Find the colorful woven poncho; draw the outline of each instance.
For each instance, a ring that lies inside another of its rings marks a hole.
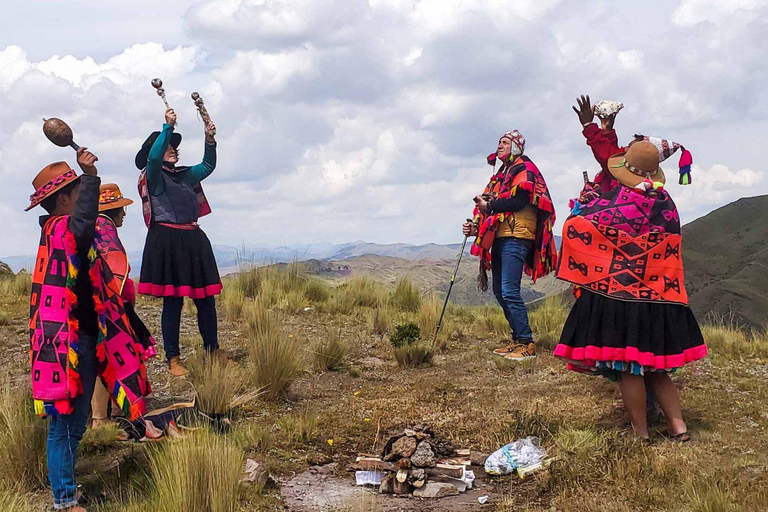
[[[524,272],[535,281],[551,272],[555,267],[557,260],[557,250],[552,230],[555,222],[555,210],[545,181],[539,170],[527,156],[521,156],[511,160],[507,160],[493,176],[485,189],[484,194],[489,194],[498,199],[509,198],[519,190],[525,190],[528,194],[529,202],[537,208],[537,226],[533,249],[529,253],[524,266]],[[482,215],[476,207],[472,216],[478,226],[478,235],[471,248],[471,254],[480,257],[480,274],[479,282],[482,289],[485,272],[491,269],[491,250],[499,224],[506,219],[507,214]],[[489,156],[489,164],[495,163],[495,153]],[[484,284],[487,288],[487,277]]]
[[[688,298],[684,283],[679,214],[673,201],[665,190],[646,192],[620,185],[588,203],[566,220],[563,230],[562,248],[557,274],[558,278],[610,298],[627,301],[661,302],[688,305]]]
[[[56,216],[49,219],[44,225],[34,271],[30,307],[30,350],[33,396],[36,413],[42,416],[73,413],[74,400],[84,391],[78,371],[79,364],[78,339],[79,325],[73,313],[77,305],[75,286],[79,272],[88,272],[93,289],[93,298],[98,320],[99,331],[96,348],[100,376],[123,413],[132,418],[140,416],[146,411],[144,397],[151,393],[143,357],[143,347],[137,342],[127,317],[120,293],[120,284],[96,248],[101,244],[110,244],[109,240],[101,240],[98,229],[86,262],[81,261],[77,254],[74,236],[69,229],[68,216]]]

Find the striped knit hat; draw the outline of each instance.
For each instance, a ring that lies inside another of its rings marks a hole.
[[[517,130],[513,130],[504,134],[499,138],[506,138],[510,139],[513,145],[511,149],[511,154],[514,156],[519,156],[523,154],[525,146],[525,139],[521,133]]]
[[[678,149],[682,150],[679,165],[679,185],[687,185],[692,182],[691,175],[692,156],[690,152],[684,148],[681,144],[660,138],[636,134],[635,137],[636,140],[645,140],[654,144],[658,149],[660,156],[660,162],[664,161],[674,154]]]

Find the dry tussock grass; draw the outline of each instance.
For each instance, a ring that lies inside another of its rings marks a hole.
[[[388,308],[385,306],[381,306],[372,310],[370,317],[370,332],[382,336],[388,333],[390,329],[390,316]]]
[[[318,416],[314,409],[310,407],[306,407],[292,415],[284,416],[277,422],[280,429],[284,434],[291,446],[307,443],[314,439],[318,423]]]
[[[190,373],[189,378],[195,389],[198,404],[201,411],[208,414],[220,415],[228,413],[232,402],[236,395],[244,389],[244,380],[241,369],[237,365],[224,363],[217,358],[198,353],[187,359],[187,367]]]
[[[391,295],[390,302],[394,307],[403,311],[414,312],[418,311],[421,304],[421,299],[419,291],[412,281],[411,276],[402,276],[396,282],[395,289]]]
[[[25,272],[21,272],[15,275],[0,278],[0,296],[19,297],[24,297],[30,295],[32,282],[31,275]]]
[[[265,399],[273,400],[283,393],[298,375],[301,371],[302,361],[297,342],[289,338],[282,333],[274,316],[258,299],[248,306],[246,318],[246,331],[248,338],[250,363],[247,369],[252,385],[258,389],[263,390]]]
[[[312,350],[315,368],[325,371],[333,371],[342,369],[347,366],[346,360],[350,349],[349,345],[342,338],[338,332],[331,330],[323,339],[315,343]]]
[[[47,431],[46,422],[33,413],[30,393],[11,386],[6,375],[0,391],[0,481],[5,488],[29,488],[45,486],[47,481],[45,462]]]
[[[423,339],[431,343],[434,337],[442,308],[443,302],[436,296],[432,295],[422,302],[418,310],[417,317],[417,323]],[[446,331],[441,329],[438,338],[437,346],[441,349],[445,347]]]
[[[765,334],[749,333],[731,324],[720,322],[702,326],[702,333],[710,351],[715,357],[738,360],[744,358],[768,358],[768,338]]]
[[[151,468],[155,491],[152,500],[153,510],[160,512],[176,512],[180,510],[215,512],[234,512],[237,508],[240,486],[241,474],[244,462],[243,453],[227,437],[215,435],[205,430],[200,430],[181,439],[166,441],[158,452],[152,457]]]

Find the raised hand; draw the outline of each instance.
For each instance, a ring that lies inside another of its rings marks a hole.
[[[206,142],[211,143],[215,143],[216,128],[215,124],[209,119],[205,126],[205,138]]]
[[[578,110],[575,105],[571,108],[577,113],[580,123],[584,126],[592,122],[594,118],[594,107],[591,105],[589,95],[583,95],[579,98],[577,98]]]
[[[168,108],[165,113],[165,118],[166,124],[168,124],[175,127],[175,126],[177,122],[177,117],[174,110],[172,108]]]
[[[603,132],[609,132],[613,130],[615,119],[617,114],[615,113],[604,118],[600,117],[601,123],[601,128]]]
[[[89,151],[88,152],[86,147],[81,147],[77,152],[77,160],[78,164],[85,174],[96,176],[97,174],[97,169],[95,165],[94,165],[97,160],[98,162],[98,157]]]

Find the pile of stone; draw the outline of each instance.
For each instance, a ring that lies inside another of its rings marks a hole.
[[[471,487],[475,475],[466,468],[473,463],[482,465],[485,456],[466,450],[456,450],[450,441],[438,438],[427,425],[416,425],[411,429],[407,429],[389,437],[379,457],[360,455],[350,469],[358,471],[384,472],[379,488],[379,492],[403,495],[412,494],[417,497],[430,498],[439,498],[458,494]]]

